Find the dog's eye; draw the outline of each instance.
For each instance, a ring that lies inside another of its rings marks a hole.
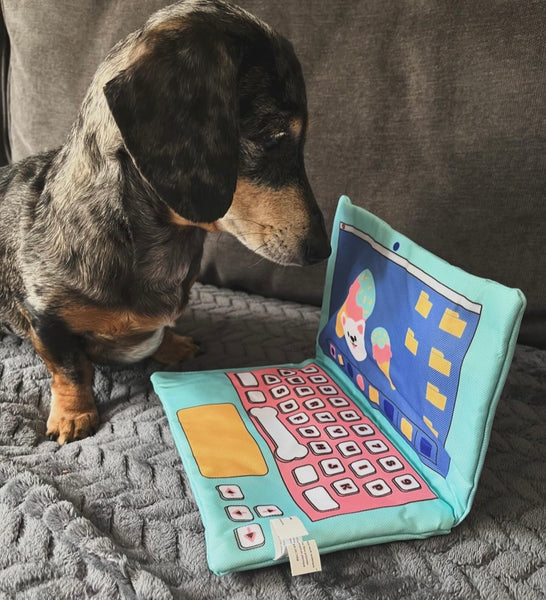
[[[266,151],[272,150],[278,146],[281,140],[287,136],[287,132],[279,132],[268,138],[263,142],[263,146]]]

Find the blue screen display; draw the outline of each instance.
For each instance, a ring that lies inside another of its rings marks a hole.
[[[328,322],[319,335],[319,343],[324,353],[347,375],[373,408],[379,410],[414,448],[422,462],[445,477],[449,469],[450,459],[445,446],[457,397],[461,368],[479,321],[481,307],[437,281],[398,253],[402,246],[396,241],[389,249],[355,228],[341,223],[339,235],[338,249],[331,292]]]

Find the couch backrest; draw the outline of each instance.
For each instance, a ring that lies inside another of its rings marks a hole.
[[[432,252],[470,272],[522,289],[529,300],[521,340],[546,345],[546,263],[543,246],[546,217],[546,125],[543,112],[546,91],[544,28],[546,4],[537,2],[477,3],[471,0],[456,3],[337,0],[333,2],[242,0],[238,3],[274,26],[294,43],[306,76],[311,123],[306,152],[308,174],[330,227],[337,199],[342,192]],[[9,82],[9,130],[13,160],[63,142],[97,64],[117,40],[141,25],[152,11],[169,3],[165,0],[96,1],[44,0],[37,2],[3,1],[4,16],[11,42]],[[207,244],[202,273],[206,281],[268,295],[320,304],[325,265],[301,269],[279,267],[256,257],[231,238],[211,236]]]

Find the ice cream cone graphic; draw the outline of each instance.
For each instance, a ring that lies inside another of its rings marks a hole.
[[[396,389],[390,376],[390,362],[392,355],[389,335],[385,328],[377,327],[372,332],[371,337],[373,357],[380,369],[388,380],[393,390]]]

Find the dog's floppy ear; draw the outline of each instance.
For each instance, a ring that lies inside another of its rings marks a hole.
[[[104,92],[111,112],[122,135],[125,146],[140,172],[163,200],[180,215],[194,222],[212,222],[224,216],[232,201],[237,179],[239,141],[237,81],[238,60],[221,41],[206,35],[193,35],[183,28],[159,33],[146,43],[144,52],[129,66],[105,85]]]

